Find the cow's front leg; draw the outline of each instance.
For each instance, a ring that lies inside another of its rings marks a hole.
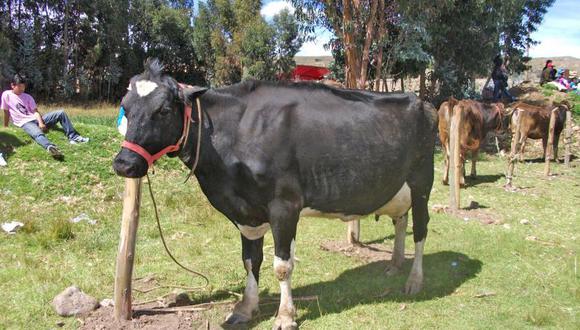
[[[275,275],[279,282],[280,288],[280,303],[277,315],[272,328],[276,330],[297,329],[297,324],[294,320],[296,312],[293,304],[291,288],[291,279],[294,266],[295,240],[298,217],[299,212],[295,206],[297,204],[287,201],[273,201],[270,206],[270,211],[272,230],[275,248],[275,253],[273,267]]]
[[[399,273],[401,269],[405,259],[404,250],[405,252],[405,245],[406,231],[408,220],[408,214],[398,217],[393,218],[393,223],[395,226],[395,236],[394,251],[392,257],[391,263],[387,267],[386,274],[390,276],[395,275]]]
[[[246,287],[241,301],[236,304],[231,314],[226,319],[226,324],[235,324],[244,323],[250,321],[254,313],[258,312],[258,307],[259,300],[258,291],[259,273],[262,261],[263,261],[263,237],[255,240],[249,240],[241,234],[242,246],[242,260],[247,273]]]

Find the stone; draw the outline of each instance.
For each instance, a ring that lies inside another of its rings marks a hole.
[[[76,286],[72,286],[67,288],[53,299],[52,304],[58,315],[67,317],[70,316],[74,316],[88,313],[98,308],[99,304],[98,300],[84,293]]]
[[[114,302],[113,299],[108,298],[101,300],[100,303],[99,303],[101,307],[112,307],[114,306]]]
[[[164,296],[163,305],[166,307],[171,307],[186,306],[191,304],[192,302],[187,292],[182,290],[176,289],[165,297]]]

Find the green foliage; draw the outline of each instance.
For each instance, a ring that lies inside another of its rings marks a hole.
[[[303,41],[302,37],[299,36],[298,24],[295,17],[286,9],[284,9],[279,14],[274,17],[272,22],[275,33],[273,39],[275,42],[275,57],[276,73],[280,75],[287,75],[292,71],[295,66],[294,57],[302,45]]]
[[[470,94],[473,78],[490,74],[494,56],[501,53],[511,58],[508,68],[516,72],[521,72],[525,67],[525,62],[530,59],[523,56],[526,46],[533,43],[530,34],[536,29],[547,9],[555,1],[551,0],[533,1],[518,0],[504,1],[469,1],[465,2],[449,1],[436,2],[430,1],[401,1],[401,11],[406,19],[413,25],[425,27],[428,36],[422,46],[433,58],[434,66],[434,78],[440,82],[439,98],[444,99],[451,95],[462,98]]]
[[[273,80],[275,76],[275,68],[273,63],[274,57],[274,46],[273,42],[274,32],[273,28],[266,23],[263,19],[255,19],[245,24],[241,39],[241,45],[240,49],[242,54],[243,78],[254,78],[264,80]]]
[[[266,22],[260,14],[261,0],[211,0],[204,3],[200,3],[198,13],[194,18],[193,31],[193,41],[194,47],[197,51],[197,57],[206,79],[214,86],[231,84],[247,78],[252,78],[266,80],[274,80],[280,75],[291,71],[294,66],[293,58],[300,47],[302,42],[298,35],[297,24],[293,16],[287,11],[283,11],[270,22]]]

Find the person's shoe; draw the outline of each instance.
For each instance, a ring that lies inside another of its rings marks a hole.
[[[60,150],[54,145],[49,145],[47,148],[47,150],[51,155],[54,159],[60,160],[64,158],[64,156]]]
[[[89,142],[89,138],[80,136],[81,135],[77,135],[69,140],[70,144],[86,143]]]

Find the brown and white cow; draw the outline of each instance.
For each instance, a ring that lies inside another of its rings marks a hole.
[[[504,125],[504,105],[501,103],[484,103],[473,100],[458,100],[452,97],[440,106],[438,113],[439,119],[438,123],[439,135],[444,155],[444,160],[445,164],[443,178],[443,184],[448,185],[449,161],[449,131],[452,114],[456,111],[460,111],[462,120],[459,128],[461,155],[462,164],[464,163],[467,151],[471,151],[472,160],[471,173],[473,179],[476,175],[476,162],[480,146],[487,133],[493,130],[500,130]],[[465,184],[464,173],[460,180],[461,186]]]
[[[543,151],[544,158],[546,155],[546,149],[548,138],[549,123],[552,110],[558,108],[554,131],[553,148],[554,152],[553,159],[557,159],[559,139],[561,133],[564,127],[566,118],[566,113],[572,106],[567,100],[560,103],[554,102],[552,106],[546,106],[542,107],[519,102],[511,106],[510,109],[513,113],[511,119],[510,126],[513,136],[515,136],[515,128],[519,116],[521,116],[520,131],[520,148],[519,153],[520,157],[520,161],[523,161],[523,157],[525,145],[527,139],[542,139]]]

